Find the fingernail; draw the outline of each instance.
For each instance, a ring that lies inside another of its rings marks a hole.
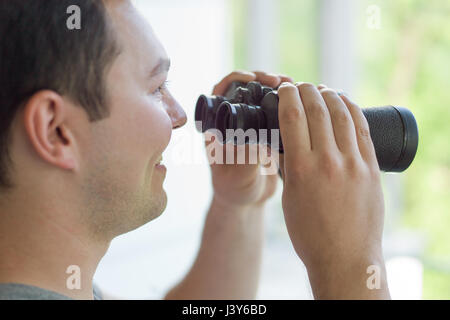
[[[279,87],[279,88],[282,87],[293,86],[292,83],[288,82],[282,82]]]

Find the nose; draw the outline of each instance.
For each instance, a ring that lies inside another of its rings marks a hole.
[[[185,112],[178,102],[172,97],[170,97],[170,99],[166,105],[166,111],[168,114],[172,122],[173,129],[181,128],[182,127],[186,124],[187,120],[187,116]]]

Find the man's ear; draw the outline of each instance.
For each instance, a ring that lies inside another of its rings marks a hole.
[[[47,90],[42,90],[33,95],[28,101],[24,107],[24,122],[25,130],[31,144],[39,156],[48,163],[67,170],[73,170],[77,168],[77,161],[74,136],[67,125],[68,109],[70,106],[60,95],[53,91]]]

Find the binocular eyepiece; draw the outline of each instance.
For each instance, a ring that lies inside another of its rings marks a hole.
[[[201,95],[198,99],[195,112],[195,118],[197,130],[203,132],[212,129],[216,129],[221,133],[222,143],[231,142],[235,144],[246,143],[264,143],[272,145],[272,134],[267,134],[262,138],[261,132],[270,132],[274,129],[279,130],[278,109],[279,100],[277,90],[269,87],[264,86],[257,82],[251,82],[247,84],[233,82],[224,96],[213,96]],[[408,168],[414,159],[418,146],[418,127],[413,114],[407,108],[392,106],[361,109],[368,122],[371,136],[375,149],[380,170],[387,172],[402,172]],[[233,132],[240,129],[244,132],[251,131],[255,133],[240,140],[233,134],[230,139],[229,130]],[[276,141],[280,153],[284,152],[280,134],[276,136],[280,141]]]

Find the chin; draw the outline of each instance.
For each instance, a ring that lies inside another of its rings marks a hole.
[[[166,193],[163,189],[161,193],[148,199],[139,206],[134,209],[128,216],[125,221],[122,217],[121,228],[119,234],[123,234],[137,229],[145,225],[161,216],[165,210],[167,205],[167,197]]]
[[[161,216],[165,210],[167,206],[167,201],[168,201],[166,192],[164,191],[166,190],[162,190],[162,194],[160,196],[158,200],[158,204],[157,205],[154,209],[155,213],[156,213],[150,221],[155,219]]]
[[[167,206],[167,202],[168,202],[166,191],[162,188],[161,192],[156,195],[153,196],[149,202],[145,207],[145,212],[143,212],[144,224],[145,224],[156,219],[161,216],[164,212]]]

